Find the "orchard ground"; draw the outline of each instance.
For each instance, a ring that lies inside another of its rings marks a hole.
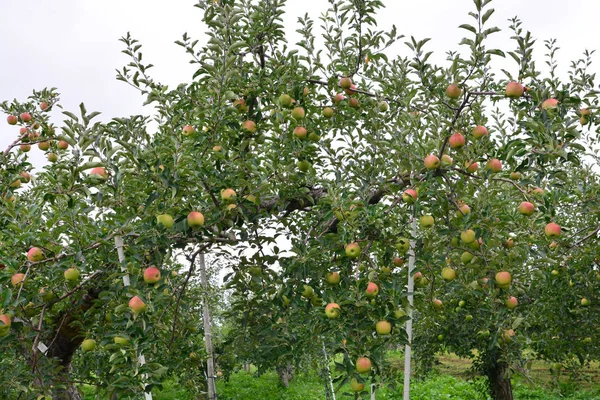
[[[514,377],[514,395],[517,400],[556,400],[560,399],[581,400],[600,400],[600,363],[594,363],[578,370],[576,376],[571,376],[569,371],[563,369],[559,375],[552,373],[550,364],[535,360],[526,376],[516,373]],[[271,371],[259,376],[252,365],[249,372],[242,370],[233,374],[228,382],[220,378],[217,383],[217,391],[220,400],[252,400],[256,399],[273,400],[319,400],[325,398],[323,381],[318,371],[310,370],[298,374],[290,383],[289,388],[283,388],[276,371]],[[486,391],[485,383],[481,377],[474,376],[471,370],[472,364],[470,360],[460,358],[453,354],[440,354],[432,373],[425,379],[415,379],[411,388],[411,399],[424,400],[452,399],[457,400],[485,400],[489,398]],[[389,352],[388,359],[392,369],[398,375],[398,389],[383,388],[377,391],[376,399],[402,399],[402,373],[404,362],[403,352]],[[154,398],[158,400],[193,400],[194,396],[185,390],[176,382],[166,382],[162,391],[153,390]],[[96,398],[93,386],[84,386],[85,400],[92,400]],[[343,396],[342,392],[351,392],[347,384],[337,395],[338,399]]]

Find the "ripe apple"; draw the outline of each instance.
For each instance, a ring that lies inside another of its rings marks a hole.
[[[350,98],[348,101],[348,105],[352,108],[358,108],[360,104],[359,100],[356,98]]]
[[[157,224],[160,226],[162,223],[162,226],[168,229],[172,228],[174,224],[174,221],[172,217],[168,214],[161,214],[156,217]]]
[[[453,160],[449,155],[445,154],[443,154],[441,160],[441,166],[445,167],[446,166],[450,166],[453,164]]]
[[[510,249],[512,249],[514,246],[514,240],[511,238],[508,238],[504,244],[504,247]]]
[[[64,271],[64,276],[67,281],[76,281],[79,279],[80,273],[77,268],[68,268],[68,269]]]
[[[328,272],[326,275],[326,281],[331,285],[337,285],[340,281],[340,277],[339,272],[335,271],[331,271],[333,272]]]
[[[46,102],[41,102],[39,106],[42,111],[46,111],[49,107],[49,104]]]
[[[358,243],[354,242],[345,246],[345,252],[348,258],[356,258],[360,255],[361,251],[361,249]]]
[[[297,126],[293,131],[293,134],[299,139],[306,139],[307,135],[307,131],[305,127],[301,126]]]
[[[369,358],[363,357],[357,359],[356,364],[356,371],[360,374],[369,373],[372,367],[372,364]]]
[[[383,320],[376,323],[376,332],[380,335],[386,335],[390,334],[391,330],[391,324],[387,321]]]
[[[590,119],[590,110],[587,108],[583,108],[581,109],[580,110],[580,121],[581,125],[585,125],[589,123]]]
[[[17,117],[13,115],[9,115],[7,118],[7,123],[10,125],[16,125],[18,121],[18,119]]]
[[[57,147],[62,150],[68,149],[69,145],[68,142],[64,141],[65,140],[61,140],[57,142]]]
[[[463,262],[463,264],[467,264],[471,262],[473,260],[474,256],[473,254],[467,251],[466,251],[461,254],[461,262]]]
[[[558,243],[555,241],[554,241],[549,244],[549,246],[550,250],[554,250],[558,247]]]
[[[21,273],[15,273],[11,278],[11,284],[16,287],[17,286],[23,283],[25,278],[25,274]]]
[[[340,102],[344,100],[344,95],[341,93],[337,93],[333,98],[333,102],[334,104],[338,104]]]
[[[129,339],[125,337],[121,336],[115,336],[113,339],[115,343],[116,344],[121,345],[125,345],[129,343]]]
[[[519,212],[524,215],[529,216],[531,216],[535,211],[535,205],[529,202],[525,201],[526,202],[522,202],[519,206]]]
[[[440,166],[440,159],[435,155],[431,154],[426,157],[425,156],[424,163],[425,167],[430,170],[439,168]]]
[[[378,110],[383,113],[388,111],[389,107],[388,103],[384,101],[380,101],[378,104]]]
[[[193,126],[189,125],[185,125],[182,131],[183,135],[188,136],[189,136],[195,133],[195,129]]]
[[[553,98],[549,98],[542,103],[541,108],[544,110],[555,110],[557,107],[559,102],[557,99]]]
[[[105,168],[103,167],[95,167],[97,168],[93,168],[90,172],[90,176],[95,177],[93,178],[101,179],[103,180],[108,178],[108,173],[107,173]]]
[[[478,163],[473,161],[474,160],[468,160],[470,161],[466,161],[464,165],[465,165],[466,170],[468,173],[472,173],[476,172],[479,166]]]
[[[188,214],[187,219],[188,226],[192,228],[195,228],[203,226],[205,221],[204,216],[203,214],[197,211],[193,211]]]
[[[410,204],[414,203],[414,201],[416,201],[418,194],[417,196],[417,191],[413,189],[408,189],[404,191],[402,195],[403,200],[407,203]]]
[[[255,133],[257,129],[256,124],[254,121],[250,120],[245,120],[242,125],[242,129],[246,132],[253,134]]]
[[[307,285],[303,285],[303,289],[302,296],[308,299],[312,297],[314,293],[314,291],[311,287]]]
[[[354,84],[353,83],[349,89],[344,89],[344,92],[349,96],[350,96],[356,93],[357,86]]]
[[[446,92],[447,96],[453,99],[456,99],[460,97],[462,93],[462,90],[455,84],[451,84],[447,87]]]
[[[581,305],[586,307],[591,305],[591,301],[585,297],[581,299]]]
[[[22,145],[21,143],[19,147],[22,152],[29,152],[31,149],[31,145],[26,143],[23,143]]]
[[[135,313],[133,314],[138,314],[145,311],[147,306],[146,305],[142,300],[142,299],[137,296],[135,296],[130,299],[129,304],[130,309]]]
[[[507,289],[509,288],[511,284],[512,278],[510,273],[506,271],[501,271],[497,273],[496,273],[495,277],[496,285],[502,289]]]
[[[510,98],[518,98],[524,95],[524,88],[522,84],[513,81],[513,82],[508,83],[506,87],[506,96]]]
[[[358,393],[363,391],[365,387],[365,384],[360,382],[355,378],[353,378],[350,383],[351,390]]]
[[[340,315],[340,310],[341,312],[340,306],[336,303],[329,303],[325,308],[325,312],[326,316],[330,319],[335,319],[339,317]]]
[[[561,229],[559,225],[553,222],[546,224],[545,231],[545,233],[548,238],[552,238],[560,236],[561,232]]]
[[[12,188],[19,188],[21,185],[21,180],[19,179],[17,179],[11,183],[10,186]]]
[[[502,164],[500,160],[496,159],[490,159],[485,166],[493,172],[496,173],[500,172],[502,169]]]
[[[512,310],[516,308],[518,304],[518,299],[513,296],[512,296],[508,298],[505,303],[507,308]]]
[[[86,339],[82,342],[81,346],[84,351],[87,352],[93,351],[96,347],[96,341],[93,339]]]
[[[58,161],[58,155],[54,153],[48,153],[47,156],[48,161],[53,163]]]
[[[429,228],[433,226],[434,224],[434,218],[430,215],[423,215],[420,219],[420,224],[422,228]]]
[[[473,129],[472,134],[475,139],[479,139],[489,134],[487,128],[481,125],[478,125]]]
[[[442,301],[436,298],[432,302],[432,304],[435,310],[439,311],[442,310],[443,306],[443,305]]]
[[[423,279],[423,276],[421,272],[420,271],[413,274],[413,280],[416,281],[414,282],[419,281]]]
[[[305,112],[304,108],[300,107],[296,107],[292,110],[291,115],[292,117],[297,120],[303,119],[305,116]]]
[[[332,118],[334,115],[334,110],[330,107],[325,107],[322,112],[322,115],[327,118]]]
[[[225,202],[231,202],[235,201],[237,195],[235,191],[233,189],[229,188],[228,188],[221,191],[221,199]]]
[[[394,257],[394,259],[392,261],[395,266],[399,267],[403,265],[404,261],[403,259],[398,257]]]
[[[41,249],[40,249],[36,247],[31,247],[27,253],[27,259],[32,262],[36,262],[40,261],[44,259],[44,255]]]
[[[463,133],[457,132],[450,136],[450,137],[448,142],[451,148],[455,149],[459,149],[463,147],[465,145],[466,141],[464,135],[461,134]]]
[[[510,175],[510,179],[513,180],[517,180],[521,179],[521,174],[518,172],[511,172]]]
[[[474,242],[476,237],[476,233],[473,230],[469,229],[461,233],[461,239],[463,243],[468,244]]]
[[[28,113],[26,112],[21,114],[20,113],[20,117],[21,121],[26,123],[31,121],[32,120],[32,116]]]
[[[279,98],[279,103],[282,107],[286,107],[286,108],[291,106],[293,100],[290,95],[286,94],[282,94]]]
[[[352,82],[350,78],[348,77],[342,77],[339,82],[339,86],[343,89],[350,89],[352,85]]]
[[[508,329],[510,330],[505,330],[502,335],[502,338],[506,344],[512,342],[512,337],[516,336],[515,335],[515,333],[513,329]]]
[[[443,279],[448,282],[452,281],[456,278],[456,274],[455,270],[449,267],[446,267],[442,269],[442,273],[441,274]]]
[[[215,152],[220,152],[222,150],[222,146],[218,145],[214,145],[216,146],[213,146],[212,150]]]
[[[45,151],[49,149],[50,147],[50,142],[48,141],[38,142],[38,148],[41,150]]]
[[[536,188],[532,190],[532,194],[539,196],[543,196],[544,195],[544,191],[543,189],[538,187],[539,188]]]
[[[23,171],[19,174],[20,176],[20,181],[24,182],[22,183],[26,183],[30,182],[31,178],[31,176],[28,172],[24,171]]]
[[[366,297],[371,298],[373,298],[378,294],[379,290],[378,285],[373,282],[369,282],[365,291],[365,293]]]
[[[470,207],[466,204],[462,203],[464,204],[461,204],[456,212],[456,216],[460,218],[468,214],[470,214]]]
[[[154,266],[152,266],[145,269],[143,274],[143,278],[146,283],[151,284],[157,283],[161,278],[161,274],[159,269]]]
[[[9,315],[5,314],[1,314],[0,317],[0,329],[6,329],[10,328],[11,324],[11,318]]]

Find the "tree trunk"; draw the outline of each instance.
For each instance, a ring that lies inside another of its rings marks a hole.
[[[490,392],[491,395],[494,400],[513,400],[511,381],[508,372],[508,364],[504,363],[496,363],[488,372],[488,376]]]
[[[280,381],[285,388],[289,388],[289,381],[293,378],[294,370],[293,366],[289,363],[284,364],[286,365],[279,365],[277,368],[277,372],[279,376],[280,380]]]

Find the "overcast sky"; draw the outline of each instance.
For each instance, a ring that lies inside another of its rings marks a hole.
[[[193,69],[181,47],[174,44],[185,31],[202,42],[204,27],[201,22],[201,10],[193,7],[195,0],[113,0],[93,1],[71,0],[0,0],[0,46],[3,56],[0,63],[0,100],[25,99],[34,88],[57,87],[61,93],[62,103],[68,110],[76,110],[79,103],[84,102],[89,110],[102,111],[104,119],[151,111],[142,107],[143,100],[134,89],[124,83],[115,80],[115,70],[128,62],[127,56],[121,53],[124,46],[117,40],[129,31],[143,44],[144,61],[156,65],[151,71],[155,79],[173,86],[190,80]],[[561,49],[559,55],[564,72],[569,61],[579,57],[585,49],[594,49],[600,36],[597,18],[600,13],[600,0],[496,0],[491,3],[497,11],[490,21],[502,29],[490,44],[506,49],[509,41],[508,18],[518,15],[523,22],[523,27],[538,38],[538,58],[544,54],[543,39],[558,38]],[[438,53],[435,61],[443,61],[447,50],[458,49],[457,44],[466,32],[457,26],[471,21],[467,13],[474,10],[472,0],[422,0],[416,1],[386,0],[387,8],[379,17],[380,28],[386,29],[396,24],[400,33],[418,38],[433,37],[427,48]],[[298,16],[307,13],[316,19],[329,5],[325,0],[289,1],[286,26],[294,26]],[[0,148],[5,148],[15,137],[17,128],[7,125],[3,116],[0,121]],[[44,158],[40,151],[31,151],[36,164]],[[404,45],[398,44],[391,52],[406,52]],[[291,28],[287,31],[293,34],[295,29]],[[512,73],[517,67],[512,63]]]

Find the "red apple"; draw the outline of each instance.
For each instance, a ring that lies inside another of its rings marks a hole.
[[[518,300],[513,295],[506,300],[505,304],[508,309],[512,309],[511,310],[516,308],[518,304]]]
[[[299,139],[306,139],[307,135],[307,131],[305,127],[299,126],[298,126],[293,130],[293,134]]]
[[[524,88],[522,84],[513,81],[513,82],[508,83],[506,87],[506,96],[512,98],[517,98],[521,97],[524,93]]]
[[[456,216],[459,217],[459,218],[464,216],[470,214],[471,211],[469,206],[467,204],[461,203],[463,204],[460,204],[458,209],[456,212]]]
[[[496,273],[495,277],[496,285],[502,289],[507,289],[510,287],[512,280],[511,274],[509,272],[503,271],[499,271],[501,272]]]
[[[340,102],[344,100],[344,95],[340,93],[337,93],[333,98],[333,102],[334,104],[338,104]]]
[[[378,285],[373,282],[369,282],[366,289],[365,294],[368,298],[373,298],[378,294],[379,290]]]
[[[439,168],[440,164],[440,159],[435,155],[431,154],[424,158],[424,164],[427,169],[431,170]]]
[[[14,286],[16,286],[23,283],[25,278],[25,274],[21,273],[15,273],[11,278],[11,284]]]
[[[535,205],[529,202],[524,201],[526,202],[522,202],[519,206],[519,212],[524,215],[529,216],[531,216],[535,211]]]
[[[417,191],[413,189],[406,189],[402,195],[403,200],[407,203],[410,204],[415,203],[413,202],[417,200]]]
[[[344,90],[345,93],[350,96],[356,93],[356,89],[357,89],[356,85],[352,84],[350,88]]]
[[[500,160],[496,159],[490,159],[485,166],[493,172],[496,173],[500,172],[502,169],[502,164]]]
[[[356,360],[356,371],[360,374],[369,373],[372,367],[372,364],[369,358],[363,357],[360,358]]]
[[[358,99],[356,98],[350,98],[348,102],[348,105],[352,108],[358,108],[360,104]]]
[[[204,225],[204,215],[201,213],[197,211],[193,211],[188,214],[187,218],[188,226],[192,228],[195,228],[200,227]]]
[[[254,121],[250,120],[245,120],[242,125],[242,129],[246,132],[253,134],[255,133],[257,129],[256,124]]]
[[[146,305],[142,300],[142,299],[137,296],[135,296],[130,299],[129,304],[130,309],[136,314],[138,314],[146,310]]]
[[[145,269],[143,274],[143,278],[146,283],[151,284],[157,283],[161,278],[161,274],[159,269],[154,266],[152,266]]]
[[[394,265],[398,267],[402,266],[404,264],[404,260],[402,258],[396,257],[392,261]]]
[[[336,303],[329,303],[325,308],[325,312],[326,316],[330,319],[335,319],[339,317],[340,315],[340,310],[341,312],[340,306]]]
[[[450,136],[450,137],[448,142],[451,148],[455,149],[459,149],[463,147],[465,145],[466,141],[464,135],[463,135],[459,132],[457,132]]]
[[[462,93],[462,90],[455,84],[451,84],[447,87],[446,92],[447,96],[453,99],[456,99],[460,97]]]
[[[432,302],[432,304],[435,310],[439,311],[442,310],[443,306],[443,305],[442,301],[436,298]]]
[[[5,329],[10,327],[11,325],[11,318],[9,315],[5,314],[1,314],[0,317],[0,322],[2,322],[2,324],[0,324],[0,329],[4,328]]]
[[[38,262],[44,259],[44,255],[41,249],[40,249],[36,247],[31,247],[33,248],[30,248],[27,254],[27,259],[32,262]]]
[[[183,135],[187,136],[191,135],[195,133],[195,129],[193,126],[189,125],[185,125],[183,128],[182,133],[183,131]]]
[[[26,123],[31,121],[32,120],[32,116],[29,113],[25,112],[26,113],[22,113],[20,116],[21,121]]]
[[[221,199],[226,202],[231,202],[235,201],[237,195],[235,191],[233,189],[229,188],[228,188],[221,191]]]
[[[518,172],[511,172],[510,175],[510,179],[512,180],[516,180],[514,181],[521,179],[521,174]]]
[[[7,118],[7,123],[10,125],[16,125],[18,121],[18,119],[17,117],[13,115],[9,115]]]
[[[42,111],[46,111],[49,107],[49,104],[46,102],[41,102],[39,106]]]
[[[90,172],[90,176],[92,176],[95,178],[99,179],[103,179],[103,180],[108,178],[108,175],[106,169],[103,167],[95,167],[97,168],[93,168]]]
[[[479,166],[478,163],[473,161],[474,160],[468,160],[470,161],[466,161],[464,165],[468,173],[472,173],[476,172]]]
[[[561,227],[557,224],[553,222],[546,224],[545,231],[545,233],[548,238],[552,238],[560,236],[561,232]]]
[[[300,107],[296,107],[292,110],[291,115],[292,117],[297,120],[303,119],[305,116],[305,112],[304,108]]]
[[[542,103],[541,108],[545,110],[552,110],[557,108],[559,102],[557,99],[553,98],[549,98]]]
[[[479,139],[488,134],[488,131],[486,127],[480,125],[478,126],[477,126],[473,129],[472,134],[474,138]]]
[[[62,150],[67,149],[69,146],[68,142],[64,141],[65,140],[61,140],[57,142],[57,147]]]

